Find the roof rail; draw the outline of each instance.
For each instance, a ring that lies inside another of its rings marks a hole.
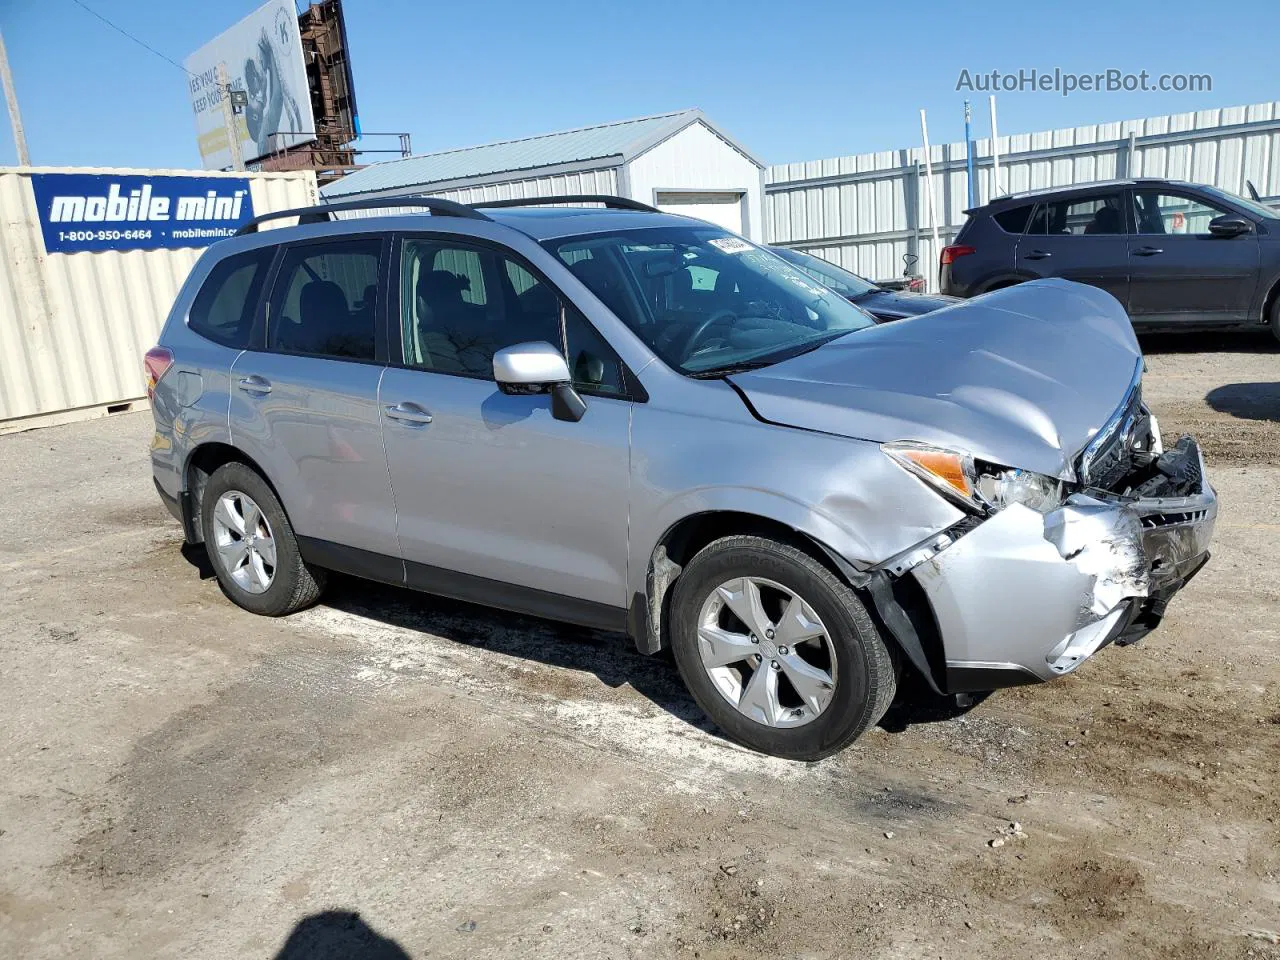
[[[591,202],[603,204],[607,208],[657,213],[662,211],[630,198],[608,195],[582,194],[578,195],[553,196],[530,198],[516,198],[477,202],[469,205],[474,208],[496,208]]]
[[[238,229],[235,236],[257,233],[259,224],[269,221],[293,217],[298,217],[298,225],[327,222],[333,219],[329,214],[342,211],[396,207],[415,207],[430,210],[434,216],[449,216],[477,220],[490,221],[488,217],[470,207],[447,199],[415,197],[384,197],[320,204],[310,207],[271,212],[253,218]]]

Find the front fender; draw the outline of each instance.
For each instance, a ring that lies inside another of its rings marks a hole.
[[[676,524],[694,515],[729,511],[780,523],[816,541],[855,568],[862,569],[883,561],[958,523],[964,514],[889,459],[876,444],[751,419],[729,420],[676,412],[639,404],[633,420],[632,505],[628,574],[630,595],[644,594],[653,550]]]

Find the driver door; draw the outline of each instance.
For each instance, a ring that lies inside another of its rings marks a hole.
[[[627,602],[630,398],[620,360],[578,311],[511,251],[447,235],[406,236],[397,243],[398,330],[392,333],[392,363],[382,379],[379,399],[397,516],[397,530],[408,583],[428,591],[615,628],[621,626]],[[491,362],[496,349],[527,341],[547,341],[566,350],[577,390],[587,399],[587,412],[578,423],[554,419],[547,395],[508,395],[498,391]]]
[[[1217,237],[1208,230],[1209,221],[1229,211],[1189,192],[1165,187],[1143,187],[1132,191],[1136,232],[1128,239],[1131,268],[1130,314],[1135,323],[1235,323],[1247,320],[1259,277],[1260,250],[1256,231],[1232,237]]]

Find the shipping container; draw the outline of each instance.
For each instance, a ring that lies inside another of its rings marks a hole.
[[[153,345],[177,293],[204,248],[187,246],[158,249],[107,249],[77,252],[48,252],[32,178],[69,174],[108,178],[247,178],[255,214],[312,205],[316,202],[316,184],[313,172],[224,174],[202,171],[32,167],[0,169],[0,429],[1,434],[52,423],[90,418],[137,406],[146,397],[141,355]],[[110,227],[100,222],[79,226]]]

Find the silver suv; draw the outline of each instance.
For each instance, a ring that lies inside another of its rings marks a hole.
[[[886,326],[786,261],[714,226],[613,197],[552,198],[467,206],[440,200],[392,201],[432,212],[376,216],[365,201],[260,217],[235,237],[213,245],[192,271],[147,362],[156,428],[151,450],[156,487],[193,544],[205,543],[225,595],[248,610],[278,617],[317,601],[329,570],[627,634],[647,654],[669,646],[689,690],[722,731],[742,743],[782,757],[815,759],[840,750],[881,718],[906,670],[942,694],[965,694],[1067,674],[1108,643],[1129,644],[1157,625],[1171,596],[1205,563],[1217,507],[1196,442],[1186,437],[1166,449],[1141,396],[1142,355],[1120,304],[1100,290],[1059,280],[1033,282]],[[291,216],[299,225],[258,232],[258,221]]]

